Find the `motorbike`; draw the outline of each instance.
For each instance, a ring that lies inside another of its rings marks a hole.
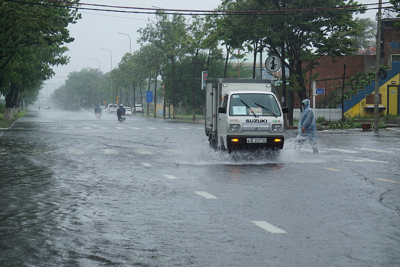
[[[101,115],[101,113],[97,112],[96,114],[96,118],[99,119],[100,119]]]
[[[125,121],[126,117],[125,119],[125,115],[120,115],[122,116],[118,117],[118,121],[122,122],[121,123]]]

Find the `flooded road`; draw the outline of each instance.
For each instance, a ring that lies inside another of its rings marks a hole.
[[[306,146],[296,149],[292,139],[297,133],[288,130],[284,149],[276,155],[246,153],[230,155],[209,149],[203,124],[173,122],[139,116],[128,116],[125,123],[119,123],[115,115],[104,114],[99,120],[90,112],[70,112],[55,110],[30,111],[8,131],[0,131],[0,266],[393,266],[400,265],[400,135],[398,131],[387,131],[377,134],[352,131],[318,133],[320,154],[312,154],[311,148]]]

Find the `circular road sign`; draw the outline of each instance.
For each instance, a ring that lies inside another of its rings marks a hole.
[[[275,55],[271,55],[266,59],[265,64],[266,69],[271,72],[275,72],[279,70],[281,68],[281,64],[280,59],[279,57]]]

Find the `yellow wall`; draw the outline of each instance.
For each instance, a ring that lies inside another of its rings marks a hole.
[[[357,116],[366,117],[373,117],[374,115],[373,109],[366,111],[365,106],[366,108],[366,98],[362,100],[357,104],[345,113],[345,117],[353,117]],[[387,91],[388,85],[399,85],[399,82],[400,74],[398,74],[384,84],[379,88],[379,92],[382,96],[382,104],[386,109],[387,110],[383,110],[378,114],[383,115],[387,115],[388,113],[387,106],[388,100],[388,96]]]

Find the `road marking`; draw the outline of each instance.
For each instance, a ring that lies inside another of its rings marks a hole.
[[[177,179],[178,179],[178,178],[172,175],[164,175],[165,177],[172,180]]]
[[[151,127],[147,127],[147,129],[150,129],[153,130],[158,128]]]
[[[353,154],[360,153],[362,152],[350,150],[339,149],[333,148],[328,148],[329,150],[341,152],[346,153],[351,153]]]
[[[121,127],[116,127],[116,129],[120,129],[120,130],[125,128]]]
[[[129,127],[130,129],[139,130],[140,130],[140,128],[134,127]]]
[[[196,191],[195,193],[207,199],[219,199],[213,195],[208,193],[204,191]]]
[[[341,172],[343,170],[339,170],[331,168],[325,168],[325,169],[333,171]]]
[[[172,129],[174,128],[167,127],[163,127],[163,129]]]
[[[273,233],[278,233],[283,234],[287,233],[287,232],[273,225],[268,223],[265,221],[252,221],[252,223],[261,228],[269,232],[275,234]]]
[[[74,129],[74,127],[67,127],[66,129],[70,130]]]
[[[103,153],[106,154],[118,154],[120,153],[116,150],[112,149],[102,149]]]
[[[387,179],[380,178],[376,178],[374,179],[387,182],[394,183],[400,183],[400,181],[396,181]]]
[[[79,149],[69,149],[69,152],[70,154],[81,155],[85,153],[81,150]]]
[[[348,161],[359,162],[367,162],[382,163],[389,163],[385,161],[369,160],[371,159],[362,158],[352,157],[348,157],[349,158],[344,160]]]
[[[147,167],[151,167],[152,165],[148,163],[142,163],[143,166]]]
[[[146,155],[155,154],[149,150],[143,149],[136,149],[135,151],[140,154],[148,154]]]
[[[83,127],[83,129],[88,130],[92,129],[89,127]]]
[[[183,128],[179,128],[185,130],[189,129],[191,128],[187,128],[181,127]]]
[[[372,149],[366,148],[359,148],[360,150],[373,152],[382,153],[394,153],[393,151],[383,150]]]
[[[180,150],[173,149],[169,149],[165,151],[177,154],[181,154],[183,152]]]

